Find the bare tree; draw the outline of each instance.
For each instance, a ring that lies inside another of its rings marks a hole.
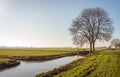
[[[91,52],[95,51],[95,44],[96,40],[104,40],[109,41],[113,32],[113,28],[114,29],[112,25],[112,22],[108,15],[108,13],[104,10],[100,8],[89,8],[84,10],[83,10],[81,14],[73,20],[72,25],[70,29],[70,31],[73,36],[73,43],[78,44],[82,45],[81,46],[85,43],[89,42],[90,46],[90,50]]]
[[[120,40],[118,39],[114,39],[111,41],[111,45],[115,47],[115,48],[119,47],[120,49]]]

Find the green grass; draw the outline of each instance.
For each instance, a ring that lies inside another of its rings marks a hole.
[[[0,63],[7,62],[11,59],[0,58]]]
[[[5,48],[7,49],[3,48],[5,49],[0,49],[0,55],[4,55],[15,56],[44,56],[57,55],[69,53],[74,52],[78,51],[77,50],[76,48]],[[87,51],[90,49],[86,48],[82,48],[82,49],[79,50],[81,51]],[[103,50],[101,48],[97,48],[96,50]]]
[[[4,55],[15,56],[43,56],[56,55],[64,54],[73,52],[78,51],[76,49],[72,48],[11,48],[7,49],[0,49],[0,55]]]
[[[85,60],[81,63],[80,64],[80,65],[76,67],[65,72],[63,72],[59,74],[56,76],[54,77],[120,77],[120,50],[115,50],[113,51],[101,52],[96,55],[85,58]]]

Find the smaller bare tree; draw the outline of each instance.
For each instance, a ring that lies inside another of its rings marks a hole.
[[[111,45],[115,47],[115,48],[119,48],[118,47],[120,48],[120,41],[119,39],[114,39],[111,41]]]
[[[117,47],[120,49],[120,41]]]

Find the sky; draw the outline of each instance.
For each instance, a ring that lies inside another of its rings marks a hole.
[[[70,35],[69,28],[71,27],[72,21],[72,20],[80,14],[82,10],[86,9],[87,8],[91,8],[98,7],[102,8],[108,12],[109,16],[113,21],[113,25],[115,28],[113,35],[113,38],[120,38],[120,9],[119,11],[120,4],[120,0],[77,0],[0,0],[0,46],[23,46],[30,47],[28,46],[39,47],[71,47],[73,46],[72,41],[72,36]],[[107,45],[109,44],[105,42],[105,43],[99,44],[100,46],[103,45]]]

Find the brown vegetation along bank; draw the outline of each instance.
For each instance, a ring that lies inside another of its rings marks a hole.
[[[5,58],[12,59],[21,60],[34,61],[41,61],[54,59],[63,57],[68,56],[72,56],[76,55],[85,56],[90,52],[87,51],[79,51],[81,52],[76,52],[63,54],[56,55],[42,56],[14,56],[4,55],[0,55],[0,58]]]
[[[14,59],[4,62],[1,62],[0,65],[0,69],[2,69],[10,67],[15,66],[20,64],[20,61],[18,60],[12,60]]]
[[[58,68],[56,68],[50,71],[44,73],[44,72],[37,75],[35,76],[38,77],[53,77],[58,74],[62,72],[64,72],[77,66],[79,66],[80,62],[84,61],[82,60],[84,59],[80,59],[76,60],[70,63],[65,65]]]
[[[83,62],[85,58],[80,58],[82,59],[78,59],[72,62],[58,68],[56,68],[50,71],[41,73],[36,75],[36,77],[53,77],[58,74],[62,72],[64,72],[78,66]],[[81,56],[86,56],[87,57],[93,55],[88,52],[90,51],[82,51],[81,53],[81,51],[76,54],[79,54]]]

